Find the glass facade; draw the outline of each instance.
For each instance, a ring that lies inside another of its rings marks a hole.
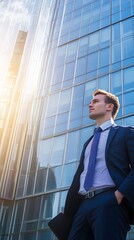
[[[79,159],[83,144],[93,132],[95,122],[88,118],[88,106],[93,90],[100,88],[110,91],[119,96],[121,107],[116,120],[116,124],[130,125],[134,126],[134,83],[133,79],[134,71],[134,0],[115,0],[111,1],[105,0],[41,0],[37,1],[25,0],[6,1],[2,0],[0,4],[0,102],[0,214],[0,240],[52,240],[56,239],[48,227],[47,222],[64,208],[64,204],[67,192],[79,162]],[[134,229],[133,226],[127,236],[127,240],[134,240]]]

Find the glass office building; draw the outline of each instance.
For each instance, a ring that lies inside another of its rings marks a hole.
[[[67,192],[79,162],[80,154],[83,144],[93,132],[95,121],[88,119],[88,106],[93,90],[99,88],[111,91],[119,97],[121,107],[116,120],[116,124],[134,125],[134,8],[134,0],[32,0],[1,0],[0,5],[0,110],[0,235],[0,240],[52,240],[56,239],[48,227],[47,222],[59,212],[64,210],[64,204]],[[134,232],[133,227],[127,237],[128,240],[134,240]]]

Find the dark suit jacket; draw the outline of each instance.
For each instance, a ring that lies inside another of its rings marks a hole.
[[[128,208],[130,213],[130,224],[134,224],[134,128],[130,127],[115,126],[110,129],[110,130],[107,141],[105,153],[106,159],[106,164],[110,174],[118,190],[123,193],[123,194],[127,200],[128,204]],[[66,200],[64,214],[64,218],[70,219],[69,220],[69,222],[73,220],[73,217],[82,201],[82,196],[78,194],[78,192],[80,184],[80,175],[82,172],[84,168],[84,164],[83,163],[85,150],[92,137],[88,139],[84,145],[81,156],[80,161],[80,163],[77,170],[72,182],[71,186],[68,192]],[[65,236],[59,239],[64,240],[66,240]]]

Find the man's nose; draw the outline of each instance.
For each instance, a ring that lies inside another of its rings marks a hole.
[[[90,102],[88,106],[89,108],[92,107],[93,104]]]

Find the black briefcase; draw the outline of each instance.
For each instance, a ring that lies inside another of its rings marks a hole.
[[[69,218],[62,213],[59,213],[58,215],[48,222],[48,225],[52,231],[56,236],[59,240],[67,240],[68,238],[69,233],[71,228],[72,222],[70,219],[71,218]]]

